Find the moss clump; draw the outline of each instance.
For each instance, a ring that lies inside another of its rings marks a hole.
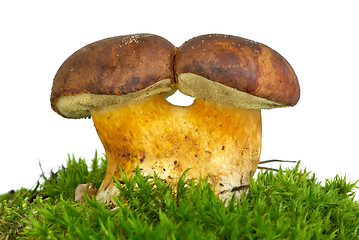
[[[175,189],[156,176],[142,176],[139,170],[130,178],[123,177],[122,182],[115,181],[121,193],[116,200],[116,208],[86,197],[86,203],[82,204],[74,201],[74,191],[78,184],[91,182],[98,188],[106,168],[106,160],[95,156],[89,169],[83,159],[76,161],[74,157],[68,159],[68,163],[43,181],[38,187],[32,190],[22,189],[1,196],[0,215],[0,239],[24,238],[49,239],[359,239],[359,204],[354,199],[353,189],[357,183],[348,183],[345,178],[337,176],[323,184],[318,183],[312,174],[300,169],[298,163],[293,169],[260,172],[256,179],[251,179],[249,195],[238,203],[236,199],[224,202],[217,198],[207,178],[199,181],[185,180],[186,171],[179,180]]]

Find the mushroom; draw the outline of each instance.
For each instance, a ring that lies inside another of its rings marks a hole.
[[[248,186],[251,174],[255,172],[258,164],[261,150],[261,109],[290,106],[294,106],[299,99],[299,85],[295,73],[286,60],[276,52],[265,45],[234,36],[215,34],[196,37],[186,42],[177,49],[169,42],[161,37],[149,34],[136,34],[105,39],[86,46],[76,52],[65,61],[56,74],[51,93],[51,105],[56,112],[67,118],[77,118],[92,117],[94,124],[107,156],[107,171],[96,197],[108,203],[119,191],[113,184],[112,177],[120,179],[120,168],[127,175],[131,174],[138,165],[144,175],[153,174],[154,170],[159,177],[173,184],[187,168],[187,178],[197,178],[208,175],[219,197],[227,200],[235,193],[239,194]],[[195,98],[192,105],[184,107],[171,104],[165,99],[178,90]]]
[[[260,156],[262,132],[261,119],[261,109],[268,109],[293,106],[298,102],[300,95],[300,88],[295,72],[289,64],[280,54],[263,44],[235,36],[219,34],[209,34],[196,37],[184,43],[178,50],[175,60],[176,87],[183,93],[196,98],[191,108],[196,107],[197,120],[201,121],[200,126],[204,126],[202,137],[205,142],[201,147],[201,151],[213,153],[210,158],[200,158],[205,163],[197,163],[203,166],[203,174],[211,174],[210,178],[220,197],[229,199],[237,190],[238,194],[249,186],[250,176],[256,171]],[[211,122],[206,120],[211,118]]]

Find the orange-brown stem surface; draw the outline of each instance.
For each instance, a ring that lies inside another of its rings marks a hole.
[[[185,107],[172,105],[161,94],[146,99],[129,101],[123,104],[92,110],[91,114],[100,139],[105,149],[107,157],[107,171],[96,198],[108,201],[116,194],[117,190],[112,183],[112,176],[120,180],[120,166],[127,175],[132,173],[138,164],[144,175],[151,174],[156,171],[160,178],[172,183],[189,167],[187,178],[198,178],[210,174],[210,183],[214,185],[219,197],[228,198],[233,194],[232,190],[249,183],[250,174],[256,171],[259,160],[261,148],[261,110],[256,110],[236,108],[196,98],[191,106]]]

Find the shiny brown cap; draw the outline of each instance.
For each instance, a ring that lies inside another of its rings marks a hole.
[[[50,99],[52,108],[58,113],[62,115],[56,105],[57,100],[61,97],[68,96],[74,96],[82,93],[86,93],[102,95],[123,95],[144,89],[164,79],[170,79],[173,81],[174,76],[173,71],[174,58],[176,50],[175,46],[165,39],[159,36],[148,34],[136,34],[109,38],[95,42],[84,47],[74,53],[62,64],[54,78]]]
[[[184,43],[178,50],[175,61],[175,74],[178,75],[182,73],[192,73],[203,77],[210,80],[249,94],[265,99],[269,100],[284,106],[293,106],[298,102],[300,95],[300,89],[297,77],[294,71],[287,61],[277,52],[262,44],[239,37],[219,34],[209,34],[193,38]]]

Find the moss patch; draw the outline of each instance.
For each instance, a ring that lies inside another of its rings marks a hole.
[[[56,172],[47,177],[34,189],[22,189],[0,196],[0,239],[24,238],[49,239],[359,239],[359,204],[354,199],[353,189],[357,183],[348,183],[345,178],[337,176],[323,183],[317,182],[313,174],[299,168],[299,163],[294,168],[277,171],[261,171],[256,178],[251,180],[249,195],[238,203],[236,199],[224,202],[217,198],[207,178],[197,182],[185,179],[185,171],[177,183],[176,190],[155,175],[143,177],[138,170],[130,179],[123,177],[122,181],[116,183],[121,191],[116,207],[105,205],[87,197],[85,205],[74,201],[74,192],[78,184],[91,182],[96,187],[100,186],[106,167],[106,159],[95,156],[90,167],[81,159],[77,160],[73,157],[69,157],[67,165],[62,167]]]

